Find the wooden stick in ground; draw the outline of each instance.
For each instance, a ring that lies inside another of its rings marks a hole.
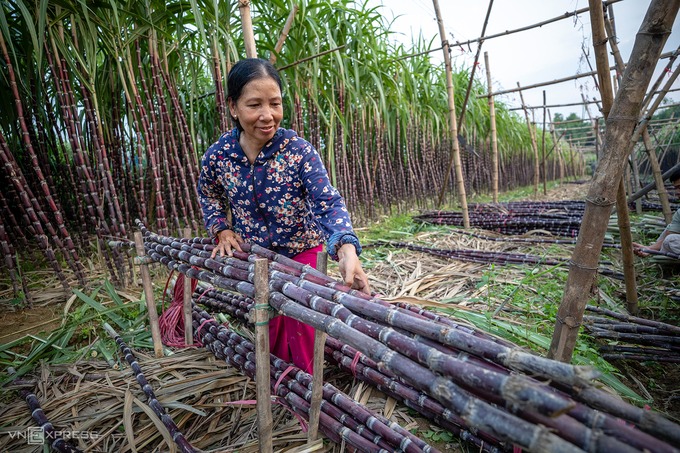
[[[257,363],[256,374],[257,409],[259,451],[265,453],[272,452],[272,436],[273,424],[270,393],[270,362],[269,357],[270,353],[269,336],[269,312],[268,259],[258,257],[255,261],[255,273],[254,277],[255,295],[254,315],[255,325],[256,363]]]
[[[275,46],[274,50],[271,54],[269,59],[272,64],[276,64],[277,56],[282,49],[284,43],[292,26],[294,18],[299,8],[297,4],[295,4],[292,9],[285,23],[281,33]]]
[[[536,198],[538,194],[539,174],[539,160],[536,139],[530,118],[528,112],[525,108],[524,110],[525,116],[531,141],[534,159],[534,173],[533,178],[534,194],[534,198]],[[524,101],[521,89],[519,92],[521,104],[524,106]],[[518,81],[516,86],[520,87],[520,83]]]
[[[543,194],[547,196],[547,183],[546,160],[545,139],[546,117],[546,104],[547,106],[546,97],[546,92],[547,91],[543,90],[543,114],[542,137],[542,144],[541,148],[542,152],[542,162],[541,160],[542,172]]]
[[[489,4],[485,18],[481,34],[481,38],[478,42],[477,50],[475,55],[474,62],[470,71],[469,81],[464,99],[462,106],[460,117],[458,119],[458,130],[462,130],[465,118],[467,104],[471,90],[474,79],[475,70],[478,63],[482,45],[484,41],[483,38],[485,34],[490,14],[493,4],[493,0],[489,0]]]
[[[595,50],[598,73],[600,81],[603,118],[607,119],[614,100],[613,88],[610,83],[608,68],[608,58],[606,46],[608,42],[615,57],[616,65],[620,73],[624,72],[624,65],[619,52],[613,32],[613,24],[609,23],[610,36],[608,41],[607,33],[607,25],[605,21],[601,0],[589,0],[591,8],[591,25],[593,32],[593,39]],[[636,314],[638,309],[638,303],[632,244],[632,235],[629,216],[624,179],[622,175],[617,192],[617,220],[621,245],[627,307],[631,314]],[[610,86],[603,88],[603,82]]]
[[[324,331],[316,329],[315,334],[313,364],[313,373],[312,392],[310,404],[308,436],[308,443],[312,443],[316,440],[318,436],[319,418],[321,410],[321,404],[323,397],[323,372],[324,350],[327,335]],[[327,262],[328,254],[325,252],[318,252],[317,257],[316,269],[326,274],[327,270]]]
[[[586,198],[586,206],[576,246],[572,256],[570,269],[562,301],[558,310],[555,328],[549,352],[551,358],[567,362],[571,359],[583,316],[583,312],[596,276],[598,262],[612,207],[616,199],[616,189],[619,185],[630,147],[631,131],[635,127],[644,95],[664,45],[670,32],[680,5],[679,0],[652,0],[636,38],[629,62],[621,82],[619,92],[627,94],[616,98],[607,120],[603,156],[596,170]]]
[[[490,120],[490,128],[492,152],[492,191],[493,203],[498,203],[498,198],[499,175],[498,166],[498,155],[497,136],[496,125],[495,104],[494,97],[488,97]],[[489,63],[488,52],[485,52],[484,54],[488,91],[492,93],[492,85],[490,68]]]
[[[656,188],[656,181],[648,184],[638,191],[628,197],[628,204],[644,196],[648,193]],[[680,170],[680,163],[678,163],[662,174],[662,179],[665,180],[669,178],[676,170]]]
[[[257,53],[252,24],[250,9],[250,0],[239,0],[239,10],[241,17],[244,42],[247,58],[257,58]]]
[[[449,113],[450,135],[452,142],[452,150],[447,171],[443,183],[438,202],[438,207],[442,206],[443,201],[452,168],[455,168],[456,182],[459,201],[463,215],[463,227],[468,229],[470,225],[467,205],[465,184],[464,184],[460,154],[454,96],[454,90],[451,61],[450,55],[449,51],[450,47],[446,38],[446,34],[439,6],[438,0],[433,0],[433,2],[440,34],[442,40],[447,82],[448,103]]]
[[[160,332],[157,309],[155,304],[153,290],[148,264],[143,264],[143,260],[146,255],[143,242],[142,233],[138,231],[134,233],[136,252],[140,262],[140,274],[141,276],[151,331],[155,355],[158,358],[163,357],[163,349]]]
[[[183,307],[185,340],[185,344],[187,347],[194,344],[193,336],[192,313],[192,280],[185,275],[183,275],[184,280]],[[190,228],[184,228],[184,237],[188,239],[192,237]]]

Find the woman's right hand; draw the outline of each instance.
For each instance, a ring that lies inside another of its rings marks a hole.
[[[219,252],[220,257],[228,256],[233,257],[233,249],[240,251],[242,251],[240,244],[245,242],[240,236],[231,230],[223,230],[217,233],[218,243],[213,250],[210,258],[215,258]]]

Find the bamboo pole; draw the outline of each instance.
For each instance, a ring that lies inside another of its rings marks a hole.
[[[642,134],[643,144],[648,156],[649,163],[652,171],[664,217],[667,224],[671,223],[673,213],[670,207],[668,192],[663,181],[660,165],[658,160],[647,129],[645,129]]]
[[[322,330],[315,329],[315,334],[313,360],[313,372],[312,393],[310,403],[308,434],[308,444],[314,443],[318,437],[319,418],[321,410],[321,403],[323,399],[323,372],[324,350],[327,334]],[[327,252],[319,252],[317,255],[316,269],[325,274],[327,271],[327,260],[328,256]]]
[[[535,134],[529,116],[528,111],[524,109],[525,116],[527,124],[533,152],[534,160],[534,172],[533,176],[534,198],[538,197],[538,187],[540,174],[539,165],[539,160]],[[521,89],[519,92],[521,104],[524,105],[524,101]],[[518,87],[521,85],[517,82]]]
[[[477,98],[482,98],[504,94],[535,88],[551,85],[586,77],[590,77],[597,74],[597,70],[588,72],[562,78],[551,80],[553,81],[542,82],[522,87],[499,91],[482,95],[478,95]],[[669,52],[660,56],[659,59],[664,58],[670,58],[675,52]],[[616,66],[610,66],[609,70],[617,70]]]
[[[541,27],[545,25],[565,19],[587,12],[590,8],[583,8],[570,12],[566,12],[562,15],[534,24],[516,29],[512,30],[508,30],[492,35],[479,37],[471,40],[453,43],[452,46],[459,46],[468,45],[477,42],[491,39],[519,32]],[[623,0],[609,0],[606,4],[613,4]]]
[[[490,128],[492,152],[492,195],[494,204],[498,202],[499,173],[498,156],[498,151],[497,136],[496,123],[495,104],[494,97],[488,97],[490,120]],[[489,63],[488,52],[485,52],[484,54],[487,82],[489,92],[492,92],[492,85],[490,67]]]
[[[462,130],[464,122],[467,105],[472,86],[474,79],[475,70],[478,63],[482,45],[484,41],[482,38],[478,42],[477,50],[475,55],[474,62],[470,71],[470,75],[469,80],[464,99],[462,106],[460,117],[458,119],[458,130]],[[481,36],[483,38],[485,34],[490,14],[493,4],[493,0],[489,0],[489,4],[483,25]]]
[[[546,117],[546,104],[547,106],[546,97],[546,92],[547,91],[543,90],[543,114],[542,137],[542,143],[541,147],[542,153],[542,171],[543,175],[542,179],[543,185],[543,194],[547,196],[547,182],[546,159],[546,154],[545,147],[546,143],[545,139]]]
[[[277,56],[280,52],[291,28],[296,14],[299,8],[298,4],[294,4],[285,23],[281,33],[275,46],[274,50],[271,54],[269,59],[272,64],[276,64]]]
[[[247,58],[257,58],[257,50],[253,31],[252,22],[250,11],[250,0],[239,0],[239,10],[241,17],[244,42]]]
[[[638,303],[632,244],[632,235],[626,198],[625,179],[622,175],[618,185],[616,197],[616,210],[621,246],[627,306],[630,313],[637,313]],[[596,66],[599,72],[598,77],[602,101],[602,115],[607,119],[614,100],[614,94],[608,71],[607,37],[604,13],[601,0],[589,0],[594,51],[596,60]],[[618,54],[616,65],[621,73],[623,63],[617,50],[614,55]],[[599,143],[599,131],[595,122],[596,128],[595,133]],[[613,43],[616,39],[609,39],[609,44]]]
[[[662,71],[650,90],[649,90],[643,103],[642,111],[646,110],[654,95],[657,94],[662,93],[662,91],[658,89],[666,75],[671,72],[674,63],[680,53],[680,47],[678,47],[673,53],[669,60],[666,66]],[[675,91],[679,89],[675,89],[673,90],[667,90],[670,91]]]
[[[160,332],[157,309],[155,304],[151,278],[149,271],[148,264],[142,264],[146,254],[141,231],[134,232],[135,245],[137,256],[140,260],[140,273],[145,297],[145,301],[148,314],[155,354],[157,358],[163,357],[163,350]]]
[[[554,108],[576,106],[581,106],[585,103],[589,104],[598,103],[602,102],[594,99],[590,101],[586,101],[570,103],[558,104],[534,106],[525,106],[524,108],[531,110],[547,108]],[[510,111],[514,111],[523,110],[523,107],[514,107],[507,110]],[[571,120],[574,121],[581,121],[579,120]],[[560,123],[562,122],[557,122]]]
[[[447,83],[447,87],[449,114],[450,134],[452,142],[452,150],[448,167],[439,197],[438,206],[441,207],[447,187],[452,167],[455,168],[456,181],[459,200],[464,221],[464,227],[469,229],[469,219],[465,187],[462,170],[455,108],[454,91],[451,60],[449,51],[450,47],[446,38],[446,34],[443,21],[440,10],[438,0],[433,0],[433,5],[435,10],[439,31],[443,46]]]
[[[605,151],[595,174],[586,199],[586,206],[576,246],[572,256],[570,269],[562,301],[558,310],[555,328],[549,352],[549,357],[567,362],[571,360],[583,313],[596,275],[597,265],[612,206],[615,201],[615,189],[621,180],[626,157],[630,150],[630,132],[635,127],[644,95],[663,47],[670,32],[680,4],[679,0],[652,0],[636,38],[629,62],[620,85],[620,92],[627,94],[615,99],[608,118],[604,145]]]
[[[258,257],[255,261],[254,283],[255,289],[255,303],[254,307],[256,358],[256,375],[257,411],[259,452],[267,453],[272,451],[272,437],[273,423],[271,407],[270,386],[270,371],[269,316],[268,259]]]
[[[593,47],[595,51],[595,61],[599,72],[598,77],[600,84],[600,91],[602,99],[602,114],[606,120],[614,102],[614,90],[611,84],[607,68],[609,64],[609,58],[607,54],[607,40],[612,48],[619,74],[623,74],[623,60],[615,44],[616,38],[612,36],[607,37],[605,18],[601,0],[590,0],[590,6],[591,24],[593,36]],[[616,195],[616,218],[619,229],[619,236],[621,240],[621,255],[623,263],[624,280],[626,289],[626,304],[629,312],[635,314],[638,308],[637,286],[635,272],[635,259],[633,255],[633,238],[630,226],[630,217],[628,211],[628,204],[626,200],[626,188],[625,184],[626,178],[622,175]],[[614,29],[610,24],[609,30]],[[599,139],[599,130],[596,131]],[[638,209],[642,210],[641,204]]]
[[[628,197],[628,204],[644,196],[652,190],[656,188],[656,181],[648,184],[638,191]],[[675,171],[680,169],[680,163],[678,163],[662,174],[662,179],[665,180],[669,178]]]
[[[193,336],[192,315],[192,302],[191,298],[192,292],[192,279],[191,279],[185,275],[184,278],[183,309],[184,321],[185,343],[187,347],[194,344]],[[184,238],[190,239],[192,237],[190,228],[184,228],[183,235],[184,233]]]

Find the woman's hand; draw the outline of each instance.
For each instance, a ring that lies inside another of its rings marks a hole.
[[[211,255],[211,259],[216,257],[218,252],[220,257],[226,256],[233,257],[233,249],[240,251],[242,251],[240,244],[245,242],[240,236],[231,230],[222,230],[217,234],[218,242]]]
[[[344,281],[345,285],[370,295],[370,289],[367,275],[363,270],[354,245],[350,244],[345,244],[338,249],[337,253],[339,260],[339,270]]]

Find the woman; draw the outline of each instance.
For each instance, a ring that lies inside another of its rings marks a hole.
[[[233,249],[239,250],[242,242],[256,243],[305,264],[315,266],[317,252],[321,251],[324,238],[329,256],[339,262],[339,269],[346,285],[370,294],[368,280],[359,260],[361,246],[354,232],[343,198],[330,183],[327,172],[318,153],[310,143],[301,138],[293,131],[279,127],[283,116],[281,80],[275,68],[266,60],[251,58],[237,62],[228,74],[228,101],[231,117],[237,128],[224,134],[207,151],[203,158],[198,187],[199,198],[208,232],[219,240],[212,256],[233,256]],[[301,369],[312,372],[314,328],[290,318],[280,315],[269,322],[271,352],[283,360],[291,361]],[[227,213],[230,208],[232,216],[230,223]]]

